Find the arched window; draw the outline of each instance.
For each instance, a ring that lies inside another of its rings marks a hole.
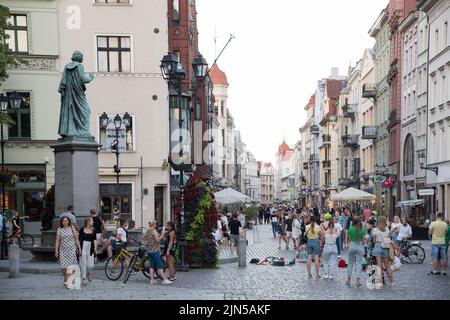
[[[405,176],[414,174],[414,144],[413,139],[411,134],[409,134],[406,138],[404,148],[404,164],[403,162],[404,168],[404,174]]]

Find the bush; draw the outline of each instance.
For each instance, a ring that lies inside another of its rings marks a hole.
[[[247,208],[243,212],[245,216],[247,221],[255,221],[257,217],[258,211],[256,207],[257,206],[251,206]]]

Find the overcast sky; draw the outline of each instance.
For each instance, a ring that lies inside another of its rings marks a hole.
[[[295,0],[197,0],[198,22],[200,37],[200,50],[211,65],[215,57],[214,37],[217,33],[217,55],[232,33],[236,36],[218,61],[219,67],[226,72],[230,84],[228,106],[234,116],[236,125],[241,131],[245,143],[258,160],[273,161],[278,147],[285,137],[288,144],[293,145],[300,139],[299,128],[304,125],[306,118],[304,107],[314,92],[317,80],[329,76],[333,67],[340,67],[340,75],[346,75],[350,62],[353,66],[362,56],[365,48],[374,47],[374,40],[367,34],[382,10],[388,5],[388,0],[315,0],[311,1]]]

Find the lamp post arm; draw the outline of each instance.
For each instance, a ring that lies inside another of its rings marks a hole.
[[[224,47],[219,54],[216,59],[215,59],[213,64],[212,64],[207,73],[208,76],[209,74],[209,70],[210,70],[214,67],[213,66],[217,64],[217,62],[222,54],[230,43],[235,37],[233,34],[231,34],[229,39],[227,43],[226,43]]]

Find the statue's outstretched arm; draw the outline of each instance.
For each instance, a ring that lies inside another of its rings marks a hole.
[[[94,78],[94,76],[92,75],[88,75],[84,72],[84,68],[83,65],[80,64],[78,67],[78,69],[80,74],[81,80],[82,78],[83,83],[90,83]]]

